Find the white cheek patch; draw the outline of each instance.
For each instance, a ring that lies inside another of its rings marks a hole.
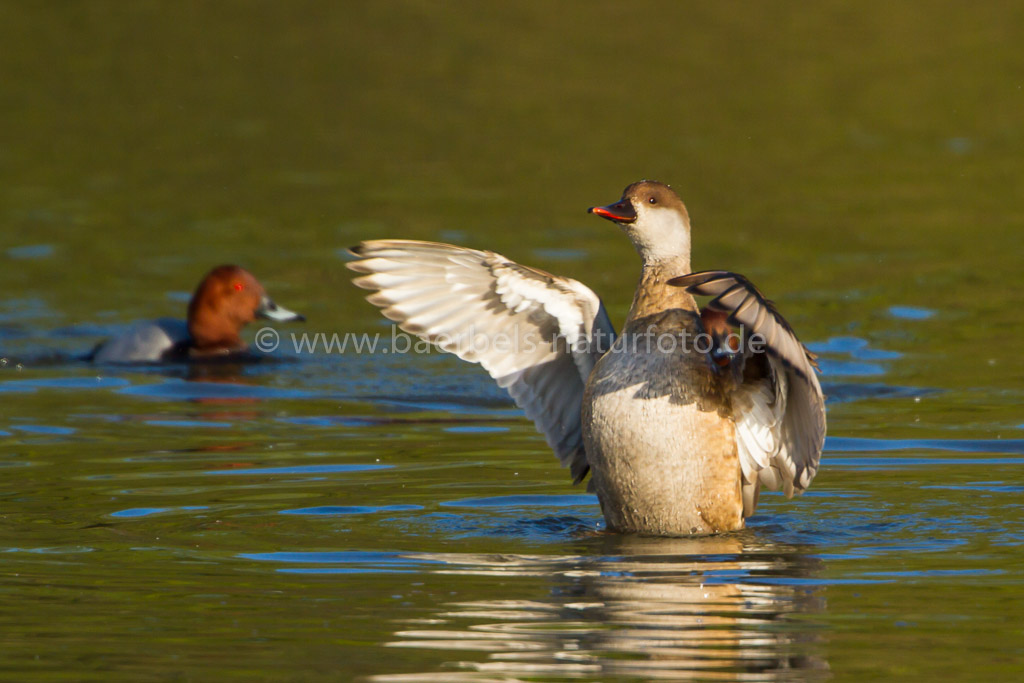
[[[637,221],[626,227],[626,232],[645,262],[655,262],[676,259],[684,255],[688,259],[690,251],[690,231],[688,221],[677,211],[672,209],[640,206]]]

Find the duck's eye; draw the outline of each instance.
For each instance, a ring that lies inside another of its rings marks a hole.
[[[657,200],[654,196],[650,196],[648,200],[649,204],[653,205],[657,204]]]
[[[241,282],[236,282],[233,284],[233,288],[237,291],[243,291],[245,287],[244,286]]]

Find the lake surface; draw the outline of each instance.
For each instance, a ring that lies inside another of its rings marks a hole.
[[[1024,13],[1015,2],[978,5],[633,3],[193,3],[0,3],[0,403],[0,678],[7,680],[653,681],[658,680],[1017,680],[1024,670],[1024,322],[1024,204]],[[515,260],[579,279],[602,295],[617,326],[627,311],[640,266],[625,236],[584,209],[616,200],[625,185],[644,176],[670,182],[687,202],[694,225],[694,269],[725,268],[747,274],[770,296],[821,360],[830,431],[818,478],[801,499],[766,494],[747,531],[713,538],[655,539],[606,534],[595,499],[569,480],[532,426],[479,368],[437,353],[393,353],[390,328],[349,282],[343,248],[362,239],[388,236],[446,241],[498,251]],[[200,276],[222,261],[245,264],[281,304],[307,314],[306,325],[278,325],[282,345],[257,365],[209,367],[94,367],[77,359],[101,339],[142,318],[181,314]],[[296,352],[292,334],[381,334],[376,350]]]

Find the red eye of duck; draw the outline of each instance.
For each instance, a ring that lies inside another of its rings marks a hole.
[[[244,290],[244,285],[240,282],[236,282],[232,285],[236,291],[240,291]]]

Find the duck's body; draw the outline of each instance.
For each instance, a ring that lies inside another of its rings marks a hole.
[[[156,320],[137,322],[123,333],[106,341],[97,347],[91,356],[93,362],[105,364],[110,363],[147,363],[172,362],[187,358],[191,338],[186,321],[172,318],[161,318]]]
[[[700,334],[702,330],[692,295],[649,277],[625,324],[623,332],[590,373],[582,404],[583,435],[587,460],[591,467],[592,483],[609,526],[619,530],[675,536],[713,533],[743,528],[743,506],[740,488],[741,474],[729,402],[718,389],[717,379],[704,356],[682,344],[680,340]]]
[[[500,255],[441,244],[394,240],[366,242],[351,251],[361,258],[348,266],[364,274],[355,284],[378,291],[368,298],[405,329],[487,369],[525,411],[578,482],[589,472],[610,530],[680,537],[737,530],[755,509],[760,487],[782,488],[788,497],[807,488],[816,471],[825,432],[824,401],[810,355],[775,309],[746,279],[728,272],[690,273],[690,227],[686,209],[671,188],[646,180],[627,187],[620,202],[590,211],[621,225],[641,256],[644,270],[621,335],[617,337],[599,298],[583,284],[512,263]],[[760,351],[723,337],[740,324],[751,339],[763,334],[765,345]],[[466,344],[479,334],[512,336],[513,344]],[[701,312],[690,292],[717,297]]]
[[[106,364],[156,363],[210,360],[248,361],[256,359],[240,336],[242,328],[257,317],[281,321],[302,321],[303,317],[274,303],[254,276],[239,266],[225,265],[213,268],[201,281],[189,303],[187,320],[168,318],[137,322],[122,334],[98,345],[88,357],[92,362]]]

